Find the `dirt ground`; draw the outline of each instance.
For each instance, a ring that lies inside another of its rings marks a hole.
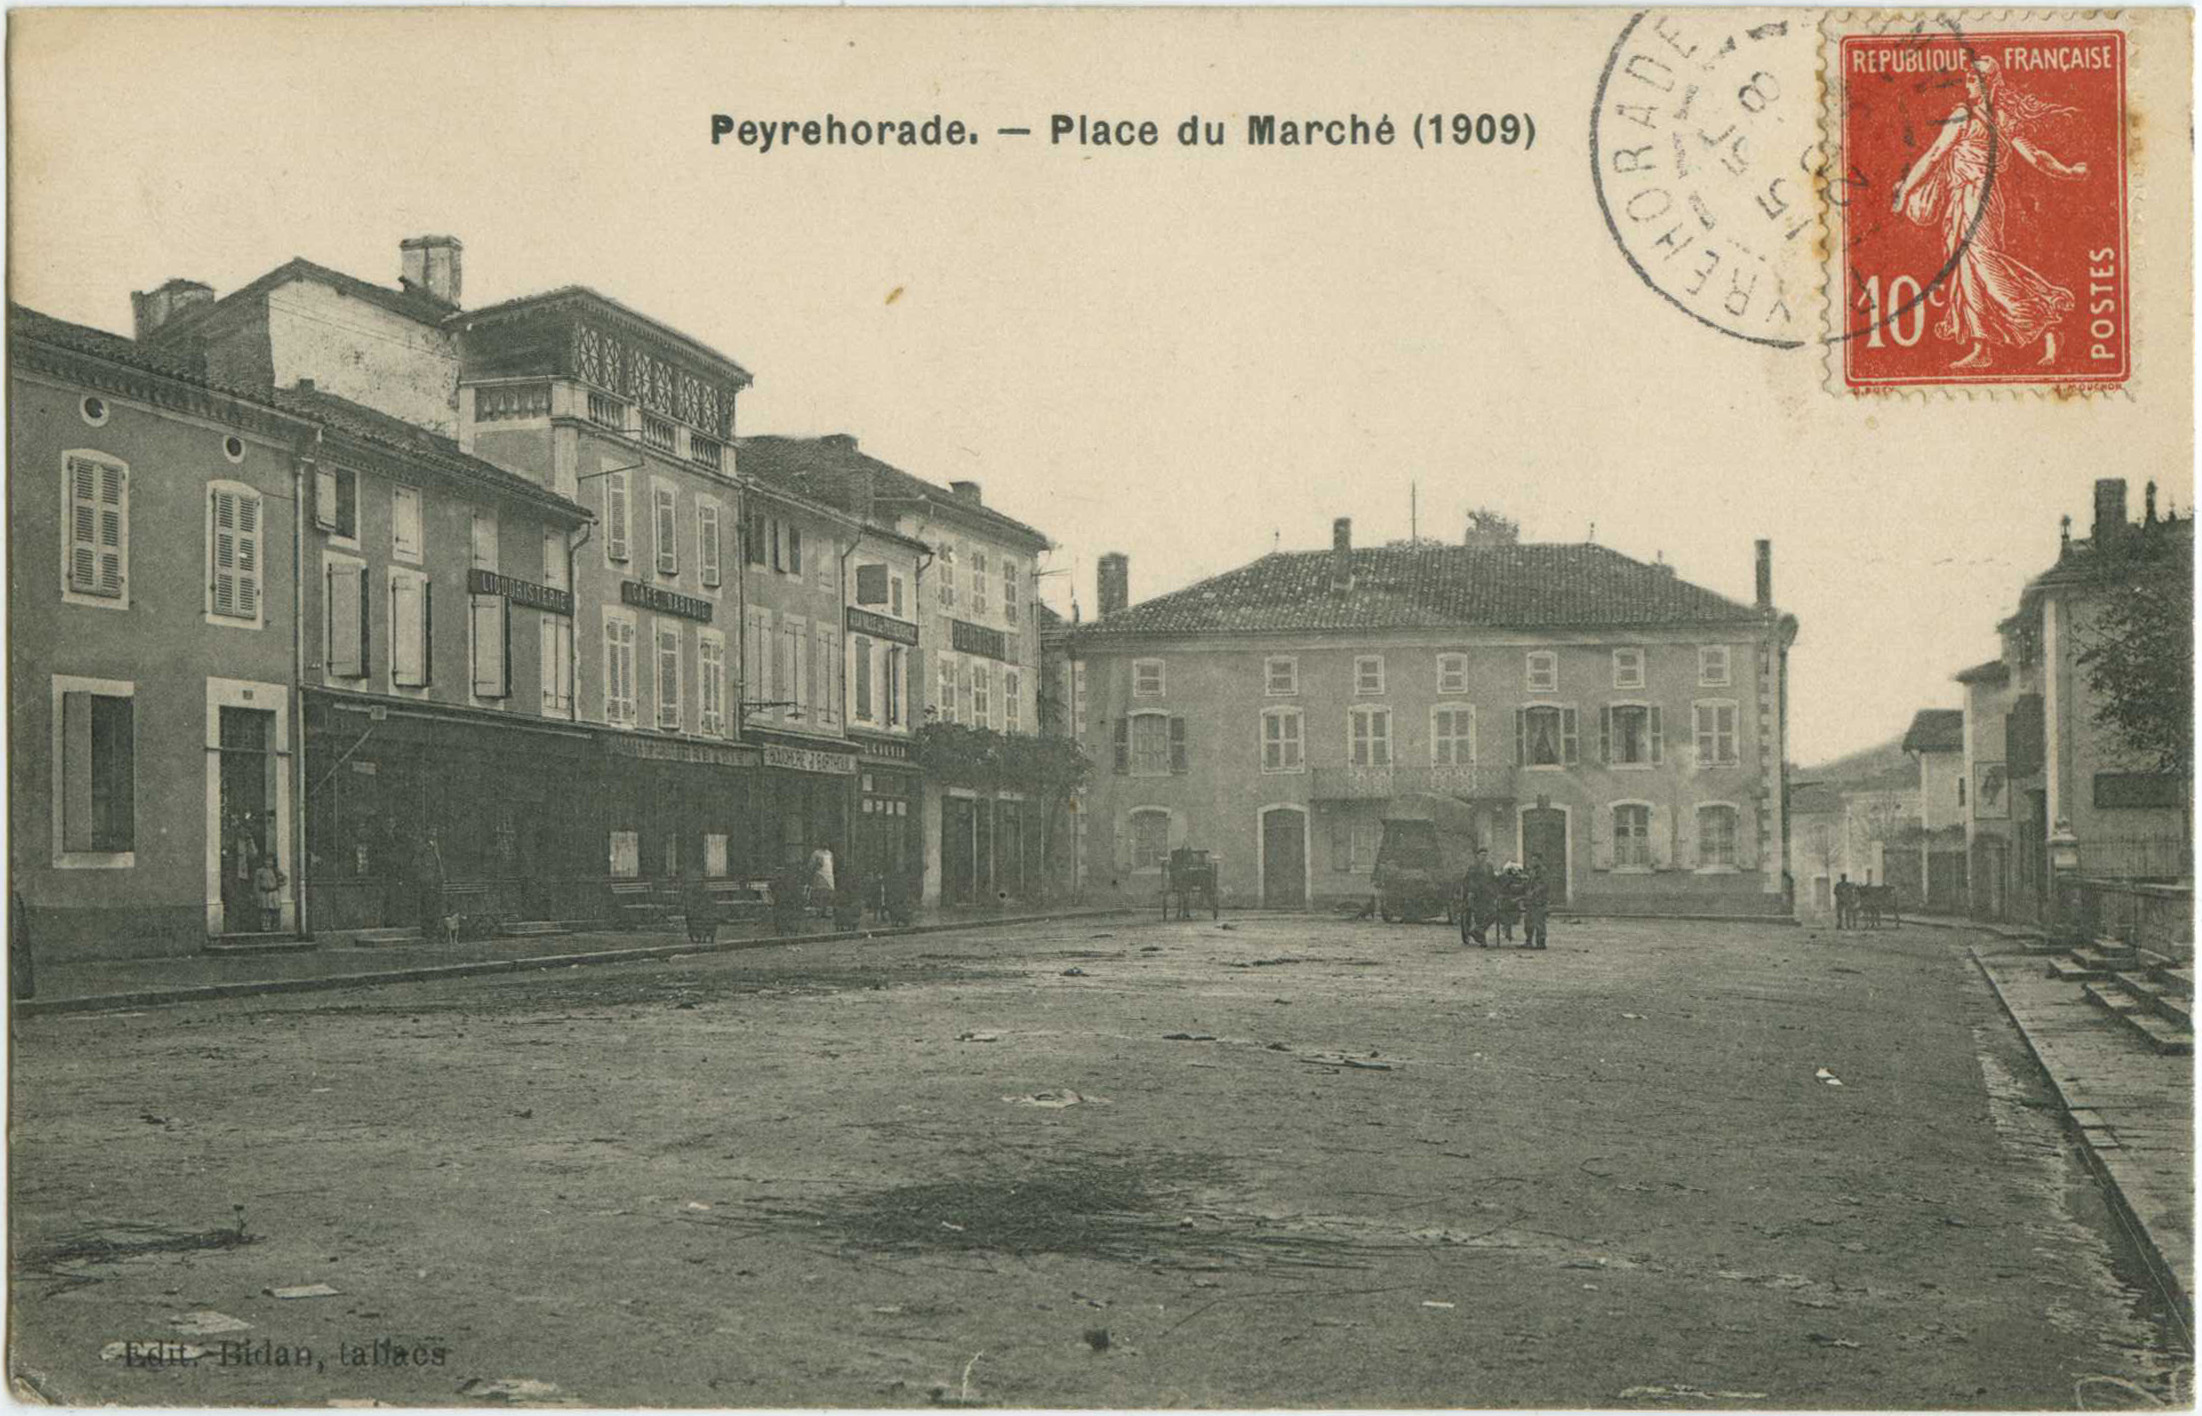
[[[1252,916],[1166,925],[1141,919],[813,946],[503,978],[22,1022],[12,1096],[13,1369],[26,1394],[77,1403],[561,1402],[620,1405],[2139,1407],[2191,1391],[2191,1362],[2152,1317],[2021,1044],[1950,932],[1829,933],[1736,924],[1564,923],[1547,953],[1463,951],[1443,928]]]

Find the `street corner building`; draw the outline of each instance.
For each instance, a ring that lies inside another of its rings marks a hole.
[[[1081,807],[1084,882],[1092,892],[1152,899],[1173,848],[1211,851],[1228,901],[1286,910],[1369,902],[1386,819],[1436,816],[1457,822],[1493,862],[1542,862],[1558,903],[1578,913],[1776,917],[1790,912],[1784,796],[1787,660],[1798,622],[1774,608],[1770,543],[1756,543],[1756,604],[1742,604],[1681,580],[1666,563],[1642,563],[1596,544],[1412,543],[1357,549],[1342,517],[1328,551],[1276,553],[1166,596],[1131,605],[1126,558],[1105,556],[1099,566],[1099,616],[1069,634],[1070,727],[1100,767]]]
[[[461,242],[430,235],[401,242],[395,287],[295,258],[225,296],[186,278],[134,295],[132,339],[10,307],[11,885],[40,956],[150,955],[381,931],[531,932],[658,919],[695,877],[745,894],[829,851],[846,879],[907,879],[907,899],[1001,903],[1038,889],[1038,831],[1018,793],[925,778],[920,739],[930,720],[1025,736],[1038,733],[1040,532],[985,505],[976,482],[937,485],[857,452],[854,437],[737,439],[735,403],[753,376],[728,355],[596,291],[574,285],[473,310],[461,304]]]

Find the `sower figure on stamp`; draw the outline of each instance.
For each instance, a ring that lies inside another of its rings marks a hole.
[[[1995,59],[1973,55],[1964,70],[1966,100],[1946,117],[1936,138],[1895,187],[1891,207],[1916,224],[1939,228],[1951,267],[1945,288],[1925,297],[1947,306],[1933,328],[1938,338],[1971,346],[1951,367],[1964,370],[1990,367],[1990,344],[2016,349],[2042,342],[2041,365],[2055,361],[2056,326],[2074,307],[2073,293],[2009,254],[2006,224],[2012,212],[2006,186],[2018,166],[2003,159],[2011,153],[2052,180],[2071,181],[2087,176],[2086,163],[2065,164],[2033,144],[2029,132],[2047,121],[2076,110],[2035,99],[2005,82]]]
[[[1460,922],[1463,946],[1471,942],[1479,946],[1488,947],[1486,932],[1489,925],[1494,892],[1494,880],[1486,849],[1479,846],[1475,850],[1464,881]]]

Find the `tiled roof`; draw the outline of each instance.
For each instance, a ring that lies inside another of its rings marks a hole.
[[[1237,569],[1096,619],[1083,628],[1084,635],[1158,635],[1437,628],[1472,626],[1583,628],[1759,623],[1764,613],[1677,578],[1671,571],[1593,544],[1520,544],[1500,546],[1410,546],[1358,549],[1351,551],[1352,585],[1342,592],[1332,590],[1332,551],[1273,553]]]
[[[1954,752],[1963,750],[1963,710],[1919,710],[1902,741],[1902,749],[1907,752]]]
[[[459,450],[457,441],[334,395],[303,387],[274,390],[270,396],[279,408],[318,422],[341,435],[396,454],[409,463],[446,473],[564,513],[577,520],[594,519],[590,510],[529,479]]]
[[[9,330],[11,338],[32,339],[157,374],[208,386],[202,361],[194,351],[148,348],[129,338],[87,326],[66,322],[16,304],[9,304]],[[235,390],[224,390],[247,398],[255,395]]]
[[[295,258],[219,299],[184,312],[151,334],[152,344],[190,346],[207,329],[221,322],[231,312],[244,308],[269,291],[298,279],[309,279],[424,324],[439,325],[456,313],[456,307],[414,289],[382,287],[303,258]]]
[[[851,510],[857,505],[856,479],[869,474],[873,499],[884,502],[923,500],[940,513],[981,523],[1042,550],[1051,543],[1042,532],[993,509],[961,499],[949,489],[910,474],[859,450],[853,438],[752,435],[737,440],[737,467],[743,472],[784,485],[802,487],[806,493]]]
[[[1834,782],[1803,782],[1792,784],[1786,809],[1791,816],[1819,813],[1834,813],[1840,810],[1842,785]]]

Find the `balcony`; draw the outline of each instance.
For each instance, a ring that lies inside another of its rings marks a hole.
[[[669,454],[674,453],[676,445],[675,424],[646,411],[641,414],[640,438],[645,445],[655,450]]]
[[[587,414],[590,422],[613,431],[624,433],[626,429],[628,404],[618,398],[590,389],[587,399]]]
[[[1510,766],[1395,766],[1387,768],[1345,767],[1315,767],[1310,772],[1309,800],[1382,800],[1418,793],[1431,793],[1469,800],[1512,800],[1515,792],[1515,769]]]

